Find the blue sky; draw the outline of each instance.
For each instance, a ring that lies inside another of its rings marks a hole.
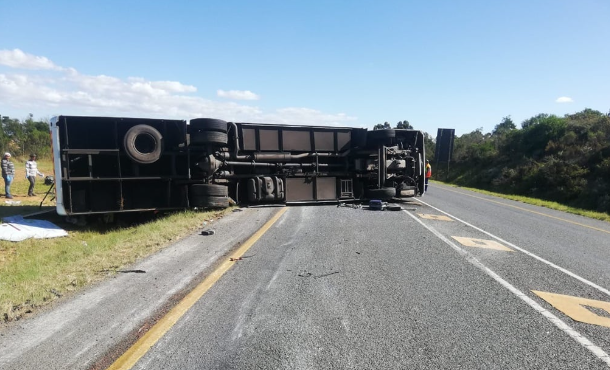
[[[18,1],[0,0],[0,114],[22,119],[32,112],[37,119],[59,114],[177,118],[211,117],[239,121],[368,127],[378,123],[408,120],[414,127],[435,135],[437,128],[455,128],[458,135],[481,128],[487,133],[508,114],[517,124],[539,113],[563,115],[590,108],[606,112],[610,111],[610,0],[541,0],[483,1],[478,0],[368,1],[161,1]]]

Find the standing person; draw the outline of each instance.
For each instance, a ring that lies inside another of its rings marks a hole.
[[[431,177],[432,173],[431,166],[428,159],[427,161],[426,159],[426,163],[425,182],[425,192],[427,192],[429,179]]]
[[[10,187],[14,177],[15,171],[14,164],[10,161],[11,155],[10,153],[6,152],[3,157],[1,162],[2,172],[2,176],[4,180],[5,184],[5,194],[6,198],[11,199],[13,198],[10,192]]]
[[[26,177],[30,183],[28,191],[28,196],[35,196],[34,191],[35,182],[37,174],[44,178],[44,174],[37,170],[36,155],[31,153],[30,158],[26,163]]]

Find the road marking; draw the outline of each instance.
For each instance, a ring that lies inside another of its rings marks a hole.
[[[535,214],[554,219],[569,223],[591,229],[605,233],[610,234],[610,231],[595,227],[569,220],[554,216],[549,215],[544,213],[531,210],[502,202],[484,198],[469,194],[460,192],[454,190],[448,189],[443,189],[448,191],[482,200],[521,210]]]
[[[566,274],[571,277],[576,279],[589,286],[594,288],[610,297],[610,290],[609,290],[594,283],[570,271],[551,262],[509,242],[467,222],[437,208],[421,200],[417,199],[420,202],[462,223],[493,238],[494,239],[535,259]]]
[[[593,343],[588,339],[568,325],[552,313],[544,308],[534,300],[526,295],[485,265],[464,249],[455,244],[441,233],[432,227],[427,225],[418,218],[407,211],[402,210],[413,219],[431,232],[444,242],[455,250],[470,263],[492,278],[543,316],[549,321],[577,342],[587,349],[610,367],[610,356],[601,348]]]
[[[503,251],[508,251],[512,252],[513,250],[505,246],[494,240],[477,239],[473,238],[453,236],[451,237],[456,240],[465,246],[472,247],[491,249]]]
[[[546,301],[554,307],[574,320],[595,325],[604,326],[610,328],[610,318],[598,315],[586,308],[587,306],[603,310],[610,314],[610,302],[601,301],[571,296],[532,290],[533,294],[534,293]]]
[[[449,221],[453,222],[454,220],[446,216],[442,215],[424,214],[418,214],[421,218],[433,220],[448,221]]]
[[[161,339],[191,307],[236,263],[229,260],[237,260],[243,256],[254,243],[286,212],[287,208],[282,208],[215,270],[207,277],[192,291],[187,295],[146,333],[106,370],[124,370],[131,369],[137,362],[142,357],[147,353],[149,349]]]

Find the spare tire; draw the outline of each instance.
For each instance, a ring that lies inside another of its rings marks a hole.
[[[160,132],[152,126],[141,124],[130,128],[125,135],[124,140],[124,148],[127,154],[134,162],[144,164],[150,164],[155,162],[161,157],[163,146],[163,138]]]
[[[192,133],[200,131],[216,131],[226,133],[228,127],[226,121],[215,119],[203,118],[194,119],[190,120],[190,124],[191,132]]]
[[[383,187],[385,188],[375,189],[367,189],[366,193],[368,198],[370,199],[374,199],[385,200],[394,198],[396,195],[396,190],[395,188],[387,187]]]

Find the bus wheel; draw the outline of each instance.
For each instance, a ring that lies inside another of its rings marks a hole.
[[[208,196],[198,195],[191,194],[190,199],[190,207],[213,208],[228,208],[230,204],[229,197],[212,196]]]
[[[216,131],[226,133],[228,128],[226,121],[216,119],[200,118],[198,119],[193,119],[189,122],[191,133],[194,133],[198,131]]]
[[[224,197],[228,196],[228,187],[224,185],[212,184],[195,184],[190,186],[190,193],[196,197],[201,196],[207,196]]]
[[[203,131],[201,132],[191,132],[190,137],[190,143],[194,145],[207,145],[214,144],[222,146],[226,146],[228,141],[228,137],[227,133],[212,131]]]
[[[383,187],[385,188],[377,189],[367,189],[366,195],[367,194],[368,199],[373,199],[386,200],[394,198],[396,195],[396,190],[395,188],[387,187]]]

